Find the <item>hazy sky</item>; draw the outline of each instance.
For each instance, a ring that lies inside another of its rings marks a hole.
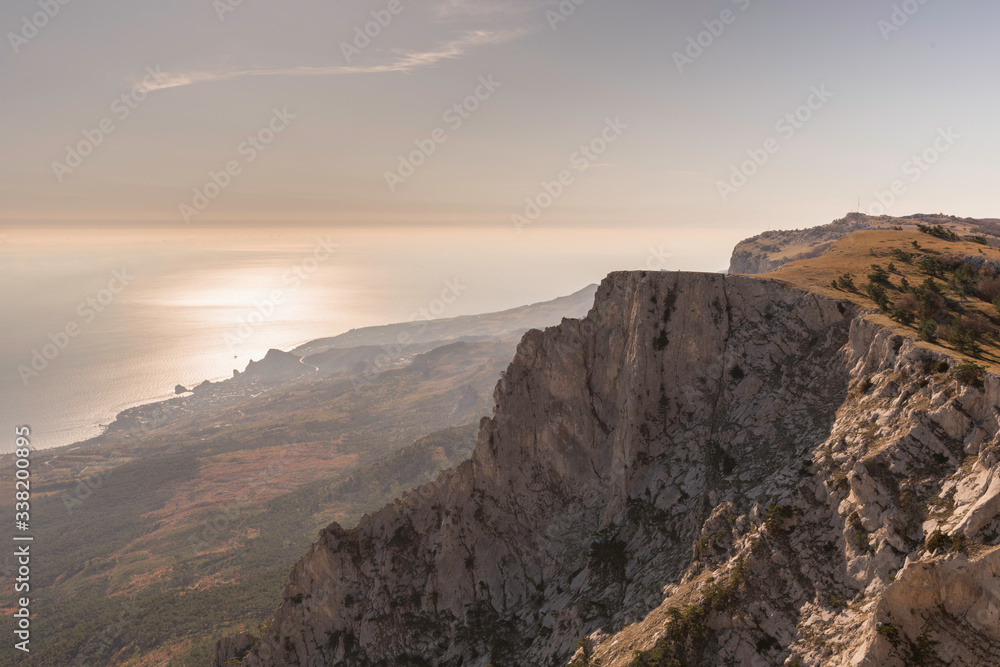
[[[5,0],[0,7],[4,40],[0,65],[0,153],[0,223],[11,225],[49,221],[166,223],[194,225],[233,221],[345,223],[448,223],[510,227],[515,213],[535,225],[659,226],[667,229],[802,227],[829,221],[856,207],[859,195],[865,210],[898,179],[890,214],[943,211],[963,216],[1000,216],[994,194],[1000,171],[996,161],[1000,6],[980,0],[692,1],[573,0],[365,0]],[[412,175],[399,159],[417,150],[424,145]],[[745,165],[746,181],[732,172],[753,155],[762,163]],[[909,161],[927,150],[926,162]]]

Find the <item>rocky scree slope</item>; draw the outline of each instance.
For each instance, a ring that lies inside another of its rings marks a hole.
[[[270,665],[593,665],[901,665],[942,658],[954,665],[990,665],[1000,653],[1000,552],[999,380],[987,375],[984,388],[962,387],[945,370],[949,361],[869,322],[853,306],[754,278],[697,273],[614,273],[602,283],[589,316],[526,335],[496,391],[494,417],[483,420],[472,459],[345,531],[333,523],[294,568],[274,619],[260,640],[246,635],[220,641],[217,664]]]

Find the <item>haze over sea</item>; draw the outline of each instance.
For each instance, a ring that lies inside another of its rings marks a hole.
[[[736,232],[720,230],[715,243],[649,228],[623,229],[611,236],[604,230],[538,227],[517,233],[512,230],[357,228],[145,230],[86,231],[7,230],[0,246],[0,301],[5,323],[0,349],[0,408],[4,432],[13,434],[13,425],[30,425],[37,448],[61,446],[96,435],[123,409],[172,395],[174,387],[225,378],[271,348],[289,349],[303,342],[360,327],[407,321],[430,309],[449,283],[458,283],[460,295],[442,311],[437,303],[437,318],[496,311],[568,295],[618,269],[682,269],[715,271],[724,268]],[[58,335],[74,325],[80,329],[74,337]],[[117,270],[127,280],[124,289],[113,279]],[[12,438],[3,439],[0,451],[12,450]],[[44,363],[61,341],[66,347]],[[331,255],[319,243],[337,245]],[[269,306],[277,290],[282,303]]]

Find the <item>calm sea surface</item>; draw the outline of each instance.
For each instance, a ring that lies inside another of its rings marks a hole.
[[[118,231],[7,230],[0,245],[0,311],[3,317],[0,356],[0,451],[12,450],[13,425],[30,425],[37,448],[65,445],[95,435],[122,409],[172,395],[174,387],[227,377],[271,348],[289,349],[302,342],[359,327],[404,321],[433,306],[443,290],[456,283],[461,296],[434,316],[444,317],[500,310],[566,295],[599,280],[611,270],[675,268],[712,271],[723,269],[738,234],[700,235],[699,241],[658,229],[528,229],[519,235],[509,230],[488,231],[312,228],[289,230],[186,230]]]

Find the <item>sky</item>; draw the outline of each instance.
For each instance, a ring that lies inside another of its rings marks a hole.
[[[821,225],[854,210],[898,215],[939,212],[976,217],[1000,217],[993,195],[1000,171],[996,161],[1000,5],[979,0],[843,0],[837,3],[793,0],[503,0],[284,0],[6,0],[0,7],[0,90],[0,228],[24,226],[403,225],[454,225],[515,230],[542,226],[647,227],[688,233],[702,229],[754,232]]]

